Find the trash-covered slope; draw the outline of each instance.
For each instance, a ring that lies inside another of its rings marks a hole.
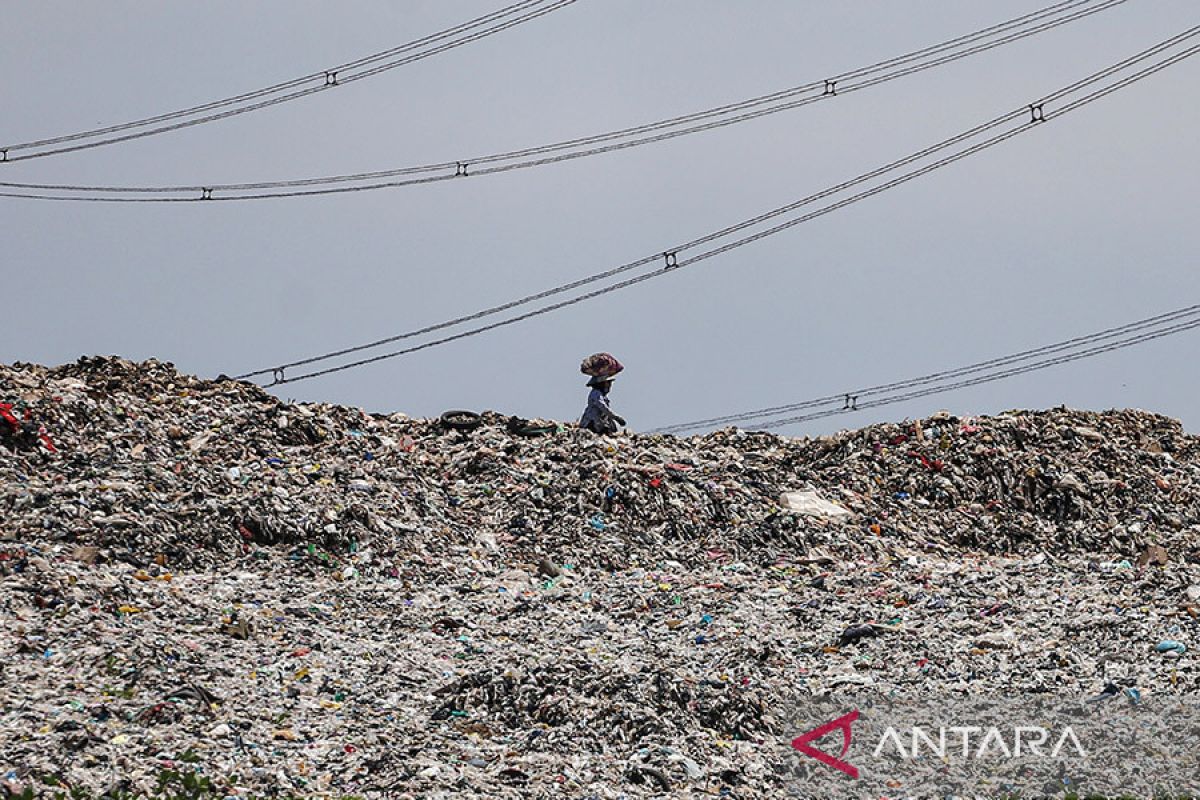
[[[230,381],[210,382],[179,374],[168,364],[96,358],[49,370],[27,365],[0,369],[0,397],[30,431],[15,435],[0,419],[0,511],[6,536],[100,546],[106,557],[146,563],[158,556],[174,564],[229,563],[265,545],[313,545],[337,552],[368,545],[401,555],[483,537],[490,546],[519,555],[597,561],[616,567],[641,559],[672,558],[688,564],[718,558],[762,560],[824,546],[846,551],[869,550],[877,539],[898,538],[916,547],[964,547],[994,552],[1051,548],[1140,553],[1148,543],[1181,539],[1200,521],[1200,449],[1175,420],[1137,411],[1097,413],[1057,410],[967,419],[943,415],[911,423],[879,425],[818,439],[789,439],[768,434],[723,431],[693,438],[623,435],[601,438],[565,425],[512,432],[502,416],[488,413],[479,428],[466,433],[429,421],[334,406],[286,404],[251,385]],[[780,493],[808,488],[853,513],[841,518],[782,512]]]
[[[331,406],[286,404],[245,383],[199,381],[162,364],[93,359],[58,368],[0,367],[0,399],[15,423],[0,415],[0,733],[0,773],[16,790],[49,782],[95,790],[146,788],[165,769],[200,769],[227,795],[526,798],[675,796],[780,797],[797,788],[791,714],[813,695],[1008,698],[1052,693],[1079,700],[1200,694],[1200,561],[1196,442],[1172,420],[1141,412],[1018,412],[991,418],[937,418],[808,440],[726,431],[692,439],[631,435],[603,437],[551,424],[516,424],[494,413],[473,430]],[[1123,761],[1099,759],[1066,777],[1091,786]]]

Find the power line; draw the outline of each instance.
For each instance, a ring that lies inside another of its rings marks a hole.
[[[22,191],[0,195],[28,199],[103,202],[182,202],[278,199],[408,187],[530,168],[627,149],[738,124],[865,89],[963,59],[1082,19],[1120,5],[1128,0],[1105,0],[1079,11],[1077,7],[1093,0],[1066,0],[1045,9],[833,77],[714,108],[609,132],[506,152],[388,170],[257,183],[201,184],[165,186],[112,186],[0,182],[0,186]],[[85,196],[28,194],[32,191],[75,192]],[[185,193],[183,197],[158,196]],[[114,193],[117,197],[93,196]],[[847,86],[845,81],[862,79]]]
[[[932,384],[940,384],[969,375],[987,372],[1043,357],[1073,351],[1108,340],[1120,339],[1134,333],[1161,328],[1168,323],[1177,323],[1200,317],[1200,303],[1093,333],[944,371],[936,372],[914,378],[852,390],[793,403],[669,425],[653,429],[649,433],[673,433],[764,419],[803,410],[841,404],[840,408],[830,410],[848,412],[872,406],[859,402],[865,398]]]
[[[891,396],[861,404],[853,408],[833,409],[797,416],[768,420],[762,424],[762,428],[776,428],[890,405],[911,400],[993,382],[1121,350],[1200,328],[1200,320],[1194,320],[1157,331],[1142,334],[1079,352],[1040,361],[1007,370],[988,374],[946,385],[936,386],[916,391]]]
[[[663,256],[655,255],[515,301],[464,317],[374,342],[238,376],[243,379],[271,373],[276,383],[292,382],[325,375],[408,354],[480,334],[626,288],[779,232],[886,190],[990,147],[1029,129],[1030,123],[1019,128],[1005,132],[885,183],[766,230],[705,252],[685,261],[677,261],[666,268],[638,276],[504,320],[393,352],[290,378],[282,377],[286,369],[307,365],[445,328],[562,293],[660,260]],[[1200,46],[1195,46],[1124,79],[1113,86],[1098,90],[1065,107],[1044,120],[1067,113],[1195,54]],[[794,209],[798,204],[792,204],[696,240],[667,254],[672,255],[698,244],[707,242]],[[1143,58],[1145,53],[1157,52],[1165,45],[1161,44],[1121,63],[1127,65]],[[1196,35],[1200,30],[1198,26],[1168,41]],[[1094,75],[1071,86],[1088,85],[1096,80]],[[1066,90],[1061,90],[1047,97],[1060,98]],[[994,121],[976,129],[994,128]],[[1013,117],[1011,113],[996,120],[1007,121]],[[1111,67],[1097,75],[1105,75],[1115,69]],[[893,163],[910,163],[911,157]],[[946,142],[961,141],[961,135]],[[812,197],[827,196],[828,190]],[[1034,105],[1039,108],[1044,100]],[[866,173],[873,176],[881,172]]]
[[[331,69],[313,73],[260,89],[192,107],[132,121],[55,137],[9,145],[5,149],[14,150],[25,149],[56,144],[113,133],[179,118],[254,99],[314,81],[326,82],[326,75],[350,69],[420,47],[506,16],[543,0],[522,0],[515,4],[451,28],[357,60],[336,66]]]
[[[1046,112],[1044,106],[1101,81],[1137,63],[1157,55],[1200,32],[1197,26],[1046,96],[1024,108],[1012,111],[918,152],[803,199],[778,208],[671,249],[487,309],[371,342],[239,375],[239,379],[270,375],[274,385],[313,378],[416,352],[481,334],[592,299],[672,272],[809,221],[919,177],[998,144],[1039,125],[1139,81],[1200,51],[1200,44],[1167,57],[1113,83],[1081,97],[1056,111]],[[655,270],[511,317],[399,350],[288,378],[286,371],[464,324],[587,286],[656,263],[663,265]],[[810,212],[680,261],[678,254],[738,233],[794,211],[798,208],[886,174],[1029,114],[1019,127],[1007,130],[911,171]]]
[[[572,4],[575,0],[543,0],[522,0],[497,11],[399,46],[324,70],[267,87],[180,110],[132,121],[55,137],[13,144],[0,147],[0,162],[14,162],[84,150],[156,135],[235,116],[286,102],[379,74],[462,46],[536,19]],[[44,147],[52,148],[14,157],[8,153]],[[122,132],[159,124],[169,123],[134,133]],[[411,54],[391,61],[384,60],[402,53]],[[79,144],[67,144],[85,139],[97,139]],[[439,42],[443,42],[428,49],[422,49]],[[229,109],[210,114],[204,112]]]

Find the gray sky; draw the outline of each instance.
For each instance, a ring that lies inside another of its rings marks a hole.
[[[112,205],[1,200],[0,272],[6,298],[0,361],[62,362],[95,353],[167,360],[202,376],[241,372],[393,334],[615,266],[804,196],[998,115],[1196,24],[1195,0],[1134,0],[1080,22],[913,77],[756,121],[634,150],[479,179],[340,196],[223,204]],[[479,337],[329,377],[282,387],[285,397],[431,416],[449,408],[476,408],[563,419],[577,418],[586,398],[578,360],[599,349],[614,352],[628,367],[612,395],[614,407],[638,429],[767,406],[918,375],[1082,334],[1200,301],[1197,132],[1199,56],[1031,133],[885,194],[670,276]],[[296,102],[159,137],[2,167],[3,181],[166,184],[271,180],[388,168],[518,148],[647,122],[815,80],[946,39],[1049,4],[1049,0],[865,2],[714,2],[703,0],[582,0],[563,11],[448,53]],[[115,123],[251,90],[384,49],[500,8],[500,0],[477,2],[79,2],[6,0],[0,64],[0,140],[11,142]],[[785,429],[791,434],[814,434],[948,408],[966,414],[1065,404],[1082,408],[1141,407],[1200,423],[1193,333],[987,386]]]

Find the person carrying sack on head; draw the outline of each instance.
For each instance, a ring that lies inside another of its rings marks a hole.
[[[590,430],[598,434],[609,434],[616,433],[620,427],[626,425],[626,420],[613,412],[610,407],[608,395],[614,380],[613,376],[594,376],[588,381],[587,386],[593,388],[589,394],[587,406],[579,422],[580,427]]]

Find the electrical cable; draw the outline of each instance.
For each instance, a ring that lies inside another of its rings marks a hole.
[[[932,387],[916,391],[884,398],[859,405],[855,408],[832,409],[798,416],[768,420],[762,424],[762,428],[776,428],[894,404],[920,398],[993,382],[1132,347],[1192,330],[1200,327],[1200,319],[1173,326],[1163,330],[1143,334],[1080,352],[1040,361],[1008,370],[980,376],[948,385]]]
[[[607,294],[721,254],[803,223],[894,187],[1000,143],[1044,122],[1072,111],[1194,55],[1200,48],[1200,44],[1164,59],[1122,79],[1113,85],[1098,89],[1053,112],[1043,112],[1041,118],[997,135],[886,182],[770,228],[680,261],[677,253],[719,239],[787,213],[815,199],[820,199],[888,172],[1030,112],[1043,107],[1044,103],[1064,97],[1200,33],[1200,25],[1044,97],[1026,109],[1011,112],[907,157],[799,201],[776,209],[700,238],[662,254],[650,256],[515,300],[467,315],[365,344],[238,375],[239,380],[271,374],[275,384],[308,379],[407,354],[483,333]],[[390,353],[290,378],[283,377],[286,370],[320,362],[452,327],[570,291],[660,261],[666,256],[666,267],[510,318]]]
[[[654,433],[672,433],[756,420],[842,402],[844,411],[859,408],[858,401],[862,398],[938,383],[1034,359],[1042,356],[1074,350],[1106,340],[1118,338],[1137,331],[1160,327],[1167,323],[1200,316],[1200,303],[1097,332],[948,370],[933,373],[905,380],[857,389],[798,402],[659,427],[647,432]]]
[[[1,163],[9,163],[79,151],[152,136],[239,115],[275,105],[376,75],[488,37],[573,4],[577,0],[550,0],[548,5],[536,8],[548,0],[522,0],[515,4],[435,34],[329,69],[253,91],[169,113],[76,133],[0,147]],[[161,122],[171,123],[146,130],[15,156],[8,153],[83,140],[157,124]],[[392,56],[432,44],[444,39],[452,40],[431,48],[348,75],[344,73]],[[191,119],[186,117],[223,108],[231,109]],[[278,96],[271,96],[316,81],[322,82]],[[473,29],[487,25],[493,26],[469,33]],[[513,19],[503,19],[514,14],[524,14]],[[239,105],[251,100],[259,100],[248,105]]]
[[[1006,132],[895,179],[766,230],[713,249],[664,269],[638,276],[504,320],[383,355],[286,379],[280,379],[285,369],[318,362],[451,326],[458,323],[442,323],[373,343],[345,349],[291,363],[238,376],[243,379],[272,373],[276,383],[292,382],[333,373],[426,349],[484,333],[626,288],[674,270],[732,250],[877,194],[1002,142],[1029,129],[1027,125]],[[1152,74],[1196,53],[1200,46],[1193,47],[1124,79],[1116,85],[1096,91],[1054,113],[1053,118],[1062,115]],[[660,256],[652,256],[599,274],[608,276],[657,261]],[[539,293],[539,298],[567,291],[559,287]],[[572,283],[575,285],[594,282],[596,275]],[[524,303],[523,299],[506,304],[508,308]],[[719,234],[713,234],[696,242],[708,241]],[[475,313],[474,318],[488,315],[485,311]],[[776,212],[769,212],[754,220],[766,218]],[[741,226],[731,226],[727,231],[735,230]]]

